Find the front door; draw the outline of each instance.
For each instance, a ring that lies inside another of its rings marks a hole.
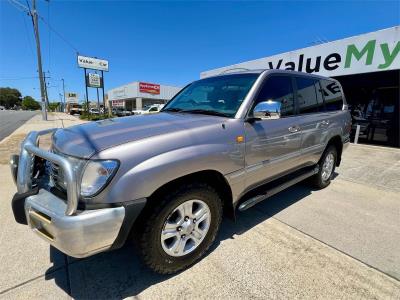
[[[297,167],[300,153],[301,133],[301,129],[299,125],[299,117],[295,115],[294,95],[293,91],[292,78],[286,75],[271,75],[273,76],[267,77],[256,98],[248,115],[253,117],[253,112],[256,105],[261,102],[273,103],[278,102],[280,107],[280,112],[269,114],[259,120],[245,124],[246,150],[245,162],[246,170],[246,188],[252,188],[271,180]]]

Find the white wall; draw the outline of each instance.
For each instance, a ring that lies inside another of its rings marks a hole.
[[[138,97],[142,98],[155,99],[162,99],[169,100],[177,93],[182,89],[178,87],[164,85],[160,85],[160,94],[156,95],[148,93],[143,93],[139,92],[139,82],[133,82],[107,91],[108,96],[108,100],[112,100],[132,98],[136,98]]]
[[[309,67],[308,72],[330,77],[335,76],[382,71],[400,69],[400,26],[396,26],[387,29],[360,35],[319,45],[254,60],[240,63],[203,72],[200,75],[201,78],[218,75],[227,70],[236,68],[255,69],[293,69],[296,71],[306,72],[306,66],[309,61]],[[357,60],[352,51],[356,49],[362,54],[362,50],[366,48],[366,52]],[[317,60],[319,60],[319,70],[313,70],[317,64]],[[370,61],[366,60],[369,53],[370,55]],[[390,55],[393,59],[390,64]],[[302,57],[302,68],[300,61]],[[348,59],[349,64],[345,65]]]

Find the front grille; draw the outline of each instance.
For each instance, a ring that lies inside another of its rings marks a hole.
[[[63,172],[59,165],[49,161],[49,171],[51,183],[58,189],[59,189],[64,192],[66,191],[66,183],[65,181]],[[53,149],[51,149],[52,152],[56,154],[59,154]]]

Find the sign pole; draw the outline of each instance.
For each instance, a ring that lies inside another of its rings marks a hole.
[[[100,89],[96,88],[97,94],[97,107],[99,111],[99,115],[100,113],[100,109],[99,94],[99,90]]]
[[[106,115],[106,103],[104,89],[104,75],[103,70],[101,70],[101,74],[102,86],[102,93],[103,103],[104,115]],[[111,110],[109,107],[109,116],[111,116]]]
[[[89,110],[88,92],[88,90],[86,78],[87,72],[86,73],[86,68],[84,68],[84,78],[86,93],[86,108],[88,116],[90,115]]]

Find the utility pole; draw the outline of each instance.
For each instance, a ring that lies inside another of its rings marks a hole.
[[[45,71],[44,73],[43,71],[43,76],[45,91],[45,101],[48,108],[49,105],[48,92],[48,88],[47,90],[48,86],[46,82],[46,77]],[[47,78],[51,78],[49,77],[47,77]]]
[[[35,35],[36,44],[37,50],[38,72],[40,81],[41,99],[42,109],[42,119],[47,121],[47,111],[45,93],[45,85],[44,81],[42,68],[41,53],[40,44],[38,22],[38,17],[36,9],[36,0],[32,0],[32,10],[30,13],[32,17]]]

